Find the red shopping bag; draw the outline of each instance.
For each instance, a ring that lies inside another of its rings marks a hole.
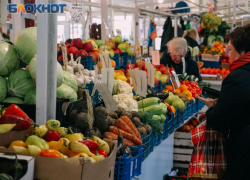
[[[193,178],[215,180],[221,180],[225,179],[224,175],[226,168],[226,158],[224,153],[225,141],[224,134],[215,130],[208,128],[207,128],[205,124],[204,126],[198,127],[192,130],[191,133],[191,138],[194,145],[194,149],[189,167],[188,177]]]

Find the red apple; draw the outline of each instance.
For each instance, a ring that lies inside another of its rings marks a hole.
[[[93,52],[94,50],[93,51],[93,46],[91,42],[85,42],[83,45],[83,49],[87,51],[88,52]]]
[[[116,52],[119,53],[120,57],[122,54],[122,53],[121,49],[117,48],[114,48],[113,50],[115,54]]]
[[[79,50],[75,47],[70,47],[67,51],[67,52],[70,57],[71,52],[73,55],[75,59],[76,54],[78,51]]]
[[[154,81],[156,86],[159,85],[159,81],[156,76],[155,78],[154,76]]]
[[[86,60],[86,59],[88,55],[88,54],[84,49],[80,49],[76,54],[76,58],[79,58],[77,57],[81,56],[81,60]]]
[[[58,61],[63,61],[63,55],[61,55],[58,57]],[[67,59],[68,61],[68,58]]]
[[[97,54],[93,52],[89,52],[88,55],[91,56],[92,56],[92,60],[95,61],[99,60],[98,59],[98,55]]]
[[[129,64],[126,66],[126,70],[134,69],[135,67],[135,65],[133,64]]]
[[[164,74],[162,73],[166,71],[166,70],[165,66],[164,66],[160,68],[161,73]]]
[[[71,40],[70,38],[66,40],[65,45],[67,43],[71,44],[72,40],[72,38]]]
[[[70,48],[71,46],[71,44],[67,42],[65,44],[66,48]]]
[[[111,40],[110,41],[106,41],[105,44],[106,45],[110,46],[113,50],[115,47],[115,42]]]
[[[71,43],[71,46],[73,46],[79,49],[81,49],[83,45],[82,40],[79,38],[75,38],[77,39],[73,39]]]
[[[222,61],[222,63],[226,63],[226,59],[222,59],[221,63]]]
[[[139,68],[141,67],[142,70],[146,69],[145,68],[145,61],[140,61],[135,63],[137,64],[135,66]]]
[[[167,75],[168,75],[168,70],[166,69],[161,73]]]
[[[161,67],[166,67],[162,64],[161,64],[156,67],[159,69],[163,68]]]

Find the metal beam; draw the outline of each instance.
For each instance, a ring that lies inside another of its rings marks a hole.
[[[164,13],[166,12],[162,13],[164,12],[154,11],[146,9],[139,8],[139,9],[141,12],[145,12],[154,14],[162,16],[168,16],[175,17],[176,15],[169,13]]]
[[[232,29],[234,29],[236,25],[236,8],[238,0],[234,0],[233,4],[234,2],[233,7],[234,5],[233,10],[233,25]]]
[[[101,3],[89,2],[90,1],[81,0],[77,0],[77,3],[82,3],[87,6],[99,7],[100,8],[101,7]],[[74,2],[76,1],[70,0],[65,0],[63,1],[70,2]]]
[[[201,8],[206,8],[207,10],[207,7],[202,5],[197,4],[193,2],[190,0],[185,0],[188,2],[197,6]]]
[[[135,12],[135,8],[126,7],[122,6],[114,5],[108,5],[109,8],[111,8],[122,11],[123,12],[130,12],[134,13]]]
[[[180,0],[170,0],[166,1],[160,2],[146,3],[138,5],[139,8],[145,8],[147,6],[153,6],[162,5],[168,3],[180,2],[178,1]]]
[[[101,28],[101,38],[103,41],[104,43],[107,39],[108,41],[107,30],[105,24],[105,22],[108,27],[108,4],[107,0],[101,0],[101,21],[102,19]]]

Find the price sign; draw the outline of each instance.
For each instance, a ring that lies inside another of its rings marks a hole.
[[[67,65],[68,61],[67,52],[65,44],[62,40],[60,43],[62,51],[63,59],[63,64],[66,65]]]
[[[178,77],[175,71],[173,69],[171,72],[170,79],[175,89],[178,89],[180,86],[180,82]]]
[[[154,87],[155,83],[154,84],[154,80],[155,74],[154,76],[155,72],[155,69],[153,65],[149,63],[147,63],[148,77],[148,85],[152,87]]]
[[[135,48],[136,56],[137,58],[141,57],[141,48],[140,43],[136,43],[138,44],[135,44]]]
[[[130,77],[132,78],[133,83],[135,92],[140,95],[144,97],[146,97],[147,91],[147,83],[146,72],[141,70],[133,69],[135,70],[129,70]]]
[[[106,85],[107,84],[99,83],[101,84],[97,84],[96,86],[99,93],[102,97],[105,104],[106,108],[108,112],[112,112],[117,110],[117,106],[115,100],[113,98],[111,93]]]
[[[71,20],[74,22],[80,22],[82,21],[83,13],[84,13],[83,11],[83,7],[81,3],[72,3],[71,16]]]
[[[87,108],[88,122],[90,129],[92,129],[94,121],[93,108],[93,104],[90,96],[89,95],[89,91],[87,90],[83,90],[83,100],[86,100],[87,102]]]
[[[101,81],[103,84],[107,84],[106,85],[111,93],[112,93],[113,89],[114,81],[114,68],[102,68],[102,79]]]
[[[152,55],[152,64],[156,65],[160,65],[160,56],[159,51],[151,51]]]
[[[121,30],[120,29],[116,29],[117,35],[118,36],[122,37]]]
[[[148,44],[147,40],[144,40],[143,43],[143,55],[147,55],[148,53]]]
[[[104,68],[112,68],[112,63],[110,59],[109,54],[103,53],[104,54],[99,54],[100,59],[101,59],[103,69]]]

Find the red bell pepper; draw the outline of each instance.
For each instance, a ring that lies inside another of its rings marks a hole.
[[[93,154],[98,155],[103,155],[106,159],[107,155],[107,151],[103,150],[94,150],[96,151],[91,151]]]
[[[17,106],[18,105],[13,104],[9,106],[6,110],[4,114],[9,115],[14,115],[22,117],[28,117],[28,118],[30,117]]]
[[[7,114],[5,114],[0,117],[0,124],[16,124],[16,125],[12,130],[20,131],[23,130],[29,129],[31,125],[31,121],[29,117],[24,117],[13,115]]]
[[[100,146],[96,143],[98,142],[88,140],[84,140],[82,141],[78,141],[84,144],[88,147],[90,151],[94,151]]]
[[[57,141],[61,138],[61,134],[58,132],[51,130],[49,130],[46,135],[45,140],[48,142],[53,141]]]

